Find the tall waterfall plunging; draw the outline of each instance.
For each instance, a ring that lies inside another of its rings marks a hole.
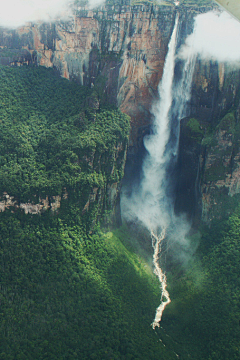
[[[159,85],[158,90],[160,99],[155,105],[153,109],[154,119],[153,132],[151,135],[144,137],[144,145],[148,153],[143,162],[143,177],[140,190],[141,192],[141,198],[144,203],[145,212],[147,210],[149,221],[148,228],[156,233],[160,229],[168,227],[170,221],[169,212],[166,208],[165,195],[166,197],[166,167],[168,163],[170,155],[166,150],[166,146],[169,140],[171,127],[169,114],[172,103],[172,90],[174,74],[175,54],[177,34],[179,18],[179,14],[177,14],[173,31],[169,44],[168,51],[164,66],[162,80]]]
[[[139,220],[150,232],[154,251],[153,258],[154,272],[157,276],[161,284],[162,291],[161,304],[157,309],[155,318],[152,325],[154,328],[159,325],[165,307],[171,302],[169,294],[167,290],[167,279],[159,264],[159,257],[162,243],[166,237],[172,236],[176,237],[182,232],[177,218],[174,213],[173,200],[167,190],[169,186],[168,171],[169,167],[176,159],[178,150],[180,121],[185,116],[186,105],[190,98],[192,78],[195,62],[195,57],[190,55],[185,61],[182,72],[181,79],[175,85],[174,76],[179,19],[179,14],[176,14],[175,23],[169,44],[164,66],[162,79],[158,87],[159,101],[154,104],[152,111],[154,118],[154,122],[152,128],[152,133],[144,138],[144,145],[147,151],[147,154],[144,159],[142,169],[142,179],[140,185],[132,191],[130,197],[123,191],[121,198],[122,217],[128,220]],[[178,234],[174,233],[174,228],[178,222]]]

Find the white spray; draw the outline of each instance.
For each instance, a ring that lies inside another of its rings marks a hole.
[[[123,191],[121,199],[122,215],[128,220],[133,220],[138,219],[148,228],[151,233],[152,241],[154,252],[153,256],[154,272],[157,276],[161,284],[162,293],[160,306],[156,309],[156,315],[152,325],[154,329],[160,323],[164,309],[171,301],[167,288],[167,279],[159,264],[159,255],[161,251],[161,245],[167,234],[168,236],[177,237],[180,233],[183,239],[186,233],[189,228],[185,231],[186,224],[180,224],[174,213],[172,201],[167,194],[168,179],[167,178],[167,169],[170,162],[177,153],[179,133],[179,122],[185,115],[186,104],[190,97],[192,78],[195,61],[195,57],[193,54],[185,61],[180,82],[175,86],[173,91],[177,36],[179,19],[179,14],[177,14],[174,27],[171,38],[169,43],[167,56],[165,61],[162,79],[158,89],[160,99],[153,107],[154,123],[152,129],[152,134],[144,138],[144,145],[148,152],[143,163],[143,177],[140,185],[138,189],[134,190],[129,198]],[[175,130],[174,128],[175,138],[174,142],[171,146],[167,146],[170,142],[172,121],[171,121],[173,114],[177,121]],[[176,234],[175,229],[177,223],[178,227],[178,233]]]

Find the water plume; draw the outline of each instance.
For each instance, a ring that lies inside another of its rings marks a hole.
[[[147,151],[147,154],[144,159],[142,169],[142,177],[140,185],[133,190],[130,196],[123,191],[121,199],[122,215],[126,220],[139,221],[150,231],[154,252],[153,257],[154,271],[160,281],[162,290],[161,303],[157,309],[155,319],[152,325],[154,329],[158,326],[165,308],[171,301],[167,288],[167,280],[166,275],[161,268],[159,264],[159,258],[163,241],[167,238],[173,241],[177,238],[179,242],[184,243],[186,234],[189,230],[189,225],[184,221],[179,220],[174,213],[174,202],[169,189],[171,181],[168,177],[171,165],[176,161],[178,149],[178,144],[180,121],[185,115],[187,102],[190,98],[192,78],[196,58],[193,53],[189,52],[189,56],[183,65],[181,79],[177,82],[174,81],[174,77],[179,17],[177,13],[174,27],[169,44],[164,66],[162,79],[158,87],[159,99],[154,105],[152,109],[154,117],[154,122],[152,128],[152,133],[144,138],[144,145]]]

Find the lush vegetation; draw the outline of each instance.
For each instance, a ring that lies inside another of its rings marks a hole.
[[[58,77],[53,70],[34,67],[9,68],[0,67],[1,94],[0,121],[0,193],[6,192],[19,201],[38,202],[39,197],[67,194],[67,199],[63,200],[59,212],[44,211],[39,215],[25,215],[22,211],[11,208],[0,214],[0,267],[1,271],[0,290],[0,360],[67,359],[143,359],[174,359],[176,355],[161,344],[157,335],[150,326],[160,299],[159,285],[148,264],[133,252],[127,243],[128,234],[124,229],[104,235],[96,227],[93,234],[89,236],[89,228],[93,226],[100,211],[93,203],[87,217],[83,215],[82,208],[94,186],[102,190],[99,194],[103,203],[107,196],[106,186],[120,180],[123,175],[124,153],[128,138],[129,118],[112,108],[102,108],[97,95],[88,89]]]
[[[165,310],[160,329],[153,331],[150,325],[159,302],[159,285],[148,263],[130,246],[135,242],[125,227],[103,234],[96,226],[90,236],[89,231],[99,214],[106,208],[106,186],[119,181],[123,177],[124,153],[129,131],[129,119],[114,108],[102,107],[97,93],[58,77],[53,70],[34,67],[9,68],[0,66],[0,139],[0,193],[7,192],[19,201],[37,202],[42,197],[67,194],[68,198],[62,201],[60,210],[57,215],[47,211],[38,216],[10,210],[0,213],[0,360],[65,359],[167,360],[176,359],[176,352],[180,359],[211,360],[239,360],[240,350],[239,262],[240,250],[240,210],[236,205],[238,199],[230,206],[236,208],[229,219],[200,230],[201,234],[191,236],[192,245],[199,241],[199,247],[194,257],[189,256],[183,266],[172,257],[168,271],[169,291],[173,302]],[[223,130],[232,132],[234,144],[239,142],[239,126],[233,113],[229,111],[204,138],[203,145],[208,146],[213,144],[216,131]],[[200,145],[204,133],[197,119],[190,118],[186,125],[189,137]],[[100,209],[93,203],[88,213],[84,215],[82,210],[93,188],[98,188],[103,199]]]
[[[186,125],[187,125],[187,136],[197,143],[201,143],[202,139],[204,135],[204,132],[200,125],[199,121],[197,119],[193,118],[189,119]]]
[[[5,213],[1,215],[0,225],[1,229],[0,236],[1,265],[0,356],[1,360],[66,359],[133,359],[175,359],[174,354],[163,347],[159,342],[159,338],[150,326],[159,300],[159,286],[148,265],[123,243],[128,236],[124,230],[104,235],[99,233],[88,237],[76,222],[73,226],[66,225],[64,220],[57,217],[49,217],[46,212],[42,217],[17,214]]]
[[[238,207],[227,221],[215,222],[211,228],[203,228],[200,243],[197,252],[193,258],[189,257],[183,268],[179,267],[171,272],[168,277],[170,282],[169,288],[172,298],[172,302],[165,311],[162,326],[175,342],[175,349],[182,359],[189,358],[199,360],[237,360],[240,356],[240,306],[239,302],[240,294],[240,282],[239,278],[240,266],[239,260],[240,254],[240,210]],[[192,237],[192,242],[199,240],[199,234]]]
[[[205,221],[208,221],[208,226],[201,225],[196,233],[190,237],[188,246],[183,247],[182,256],[185,260],[183,266],[178,256],[172,256],[169,268],[169,291],[171,295],[172,302],[165,311],[162,323],[165,332],[171,336],[176,351],[182,359],[190,358],[196,360],[234,360],[240,358],[240,283],[239,279],[240,263],[240,212],[239,203],[240,197],[237,192],[230,197],[229,193],[228,184],[226,179],[231,177],[239,165],[238,159],[240,134],[239,117],[236,111],[239,105],[239,97],[232,99],[227,109],[216,115],[210,123],[200,122],[193,118],[186,120],[186,141],[193,141],[202,147],[202,159],[208,156],[209,161],[202,172],[202,183],[208,183],[208,187],[204,188],[203,196],[213,197],[209,202],[205,199],[203,206],[210,204]],[[161,337],[168,345],[169,339],[162,330]],[[191,250],[198,247],[194,256],[191,255]],[[221,179],[223,186],[215,185]],[[232,160],[228,162],[223,160],[227,158]],[[213,198],[214,202],[210,203]]]
[[[129,125],[128,117],[115,109],[100,108],[97,95],[86,88],[60,78],[50,69],[31,67],[14,68],[0,67],[0,190],[0,194],[6,192],[20,202],[38,202],[40,197],[61,195],[67,193],[70,201],[78,202],[78,207],[82,210],[87,201],[93,187],[99,188],[103,193],[107,185],[119,181],[123,175],[125,149],[128,141]]]

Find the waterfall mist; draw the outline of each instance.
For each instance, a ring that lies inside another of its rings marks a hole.
[[[154,103],[152,107],[152,112],[154,116],[154,122],[151,129],[152,133],[144,137],[144,145],[147,151],[146,155],[143,162],[141,180],[140,185],[133,188],[130,196],[127,188],[122,194],[121,200],[122,218],[128,221],[139,221],[151,231],[160,232],[163,227],[173,231],[174,225],[180,221],[174,214],[171,188],[170,168],[177,158],[180,121],[186,114],[186,105],[190,98],[191,86],[192,79],[195,61],[195,55],[190,52],[183,65],[181,78],[178,82],[174,83],[174,74],[178,28],[179,17],[177,14],[175,25],[169,45],[167,56],[165,62],[162,79],[158,88],[159,96],[159,100]],[[188,231],[190,226],[186,226]]]
[[[155,102],[152,108],[152,112],[154,116],[154,121],[151,134],[144,137],[144,145],[147,152],[143,162],[142,171],[142,176],[140,184],[134,188],[130,195],[127,190],[122,192],[121,201],[122,216],[126,221],[139,222],[149,230],[151,234],[154,251],[153,261],[155,269],[154,272],[158,276],[162,289],[162,294],[161,303],[156,312],[153,328],[159,325],[165,306],[171,302],[170,297],[166,289],[166,277],[158,263],[162,243],[166,237],[169,241],[187,245],[186,236],[190,229],[190,224],[186,221],[184,217],[177,217],[174,213],[174,198],[172,192],[172,170],[177,159],[179,136],[180,121],[186,114],[186,105],[190,98],[192,79],[196,56],[190,51],[182,67],[182,74],[179,81],[174,81],[174,73],[175,67],[178,32],[179,14],[177,14],[174,27],[168,48],[168,52],[165,61],[162,79],[158,88],[159,100]]]
[[[173,201],[171,184],[172,180],[171,170],[177,157],[179,141],[180,120],[188,115],[186,105],[190,99],[192,78],[196,57],[230,62],[235,66],[239,66],[240,50],[236,45],[240,37],[240,23],[225,12],[213,11],[197,15],[194,20],[194,30],[186,39],[176,55],[177,26],[175,26],[169,46],[167,57],[165,61],[163,76],[158,88],[160,99],[153,104],[152,109],[154,120],[150,135],[144,137],[144,145],[147,152],[143,162],[140,185],[137,185],[131,189],[123,189],[121,200],[122,217],[127,221],[140,221],[148,230],[160,231],[164,227],[168,228],[168,237],[177,228],[178,236],[177,238],[185,243],[185,234],[189,228],[187,222],[175,216],[173,209]],[[175,59],[182,59],[183,63],[181,79],[176,82],[174,78]],[[181,222],[182,230],[178,229]]]

